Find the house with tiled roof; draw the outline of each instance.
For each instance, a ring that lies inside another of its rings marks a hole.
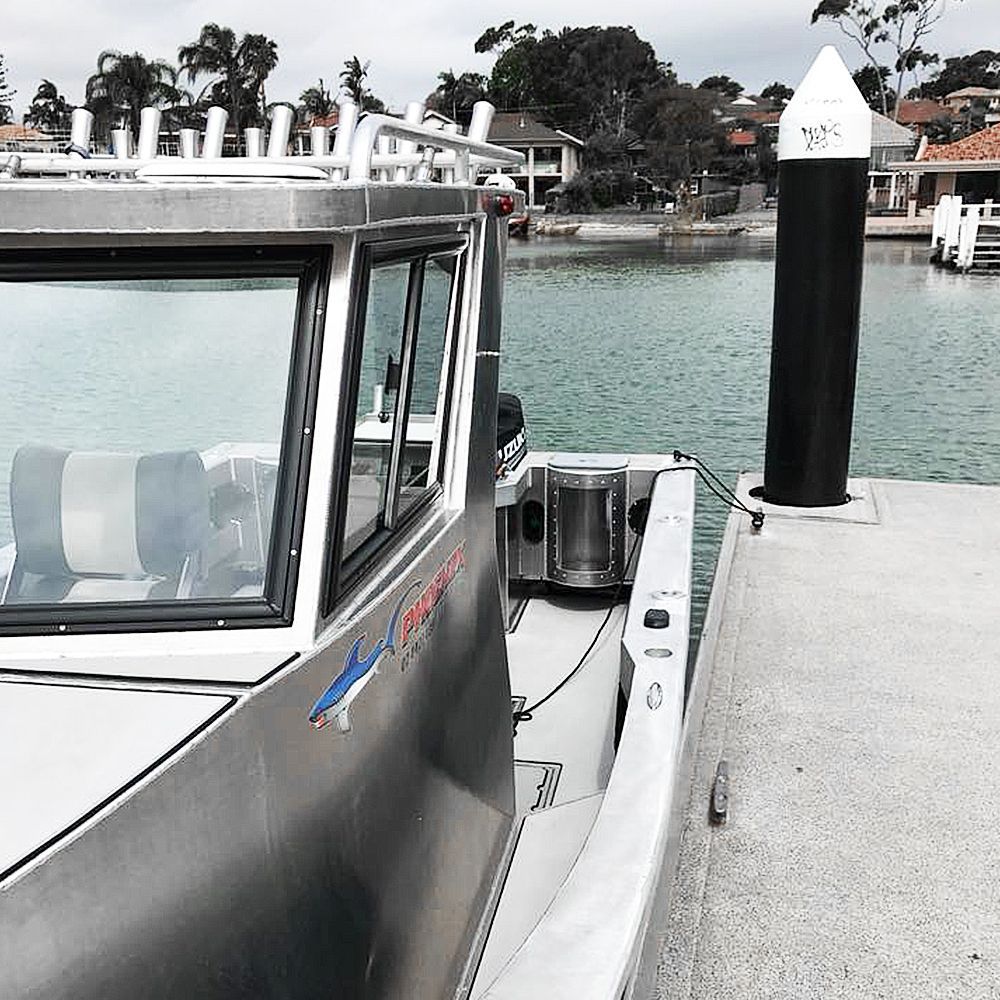
[[[524,152],[526,161],[521,167],[505,168],[504,172],[510,174],[519,188],[525,192],[528,208],[544,209],[546,192],[575,176],[579,169],[579,156],[584,144],[581,140],[560,129],[550,127],[540,122],[527,111],[499,112],[495,115],[488,136],[488,142]]]
[[[992,111],[1000,111],[1000,89],[970,86],[949,93],[944,100],[951,110],[956,113],[961,113],[967,110],[972,105],[979,104]]]
[[[896,121],[901,125],[908,127],[918,139],[924,135],[930,125],[936,124],[943,125],[950,125],[955,116],[951,108],[931,99],[904,99],[899,102],[896,115]]]
[[[16,124],[0,125],[0,151],[9,152],[40,152],[45,153],[58,151],[60,144],[59,138],[34,128]]]
[[[991,200],[1000,204],[1000,125],[994,125],[950,144],[930,145],[923,141],[915,162],[891,164],[893,168],[910,174],[917,178],[921,205],[936,204],[943,194],[960,195],[968,203],[982,203]]]

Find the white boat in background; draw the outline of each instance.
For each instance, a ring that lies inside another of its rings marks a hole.
[[[521,196],[474,183],[476,172],[520,161],[520,155],[485,143],[492,108],[478,104],[467,136],[423,126],[423,107],[411,104],[405,121],[344,108],[332,151],[318,134],[312,156],[287,157],[288,118],[276,117],[265,158],[221,159],[224,112],[212,110],[201,157],[157,158],[143,135],[139,157],[88,158],[88,115],[77,112],[71,152],[0,160],[0,277],[12,370],[0,456],[11,500],[0,499],[0,783],[0,964],[4,998],[366,997],[613,1000],[642,995],[655,959],[645,937],[666,855],[683,718],[689,626],[694,470],[673,455],[526,453],[518,405],[507,399],[497,441],[501,301],[507,222]]]

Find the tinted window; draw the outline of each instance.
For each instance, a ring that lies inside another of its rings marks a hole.
[[[345,569],[331,584],[331,595],[344,580],[351,577],[416,509],[439,491],[449,411],[451,366],[462,254],[459,246],[443,251],[405,251],[396,259],[379,260],[380,249],[368,250],[367,293],[362,326],[357,332],[355,371],[357,393],[345,489],[342,554]]]
[[[95,280],[2,281],[5,413],[0,428],[0,583],[4,605],[261,599],[272,549],[273,507],[283,464],[281,455],[300,281],[296,276]]]

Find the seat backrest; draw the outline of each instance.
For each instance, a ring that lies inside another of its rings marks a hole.
[[[178,577],[184,564],[204,544],[209,528],[209,493],[205,469],[198,452],[190,451],[134,455],[117,453],[73,451],[30,444],[19,449],[13,458],[10,485],[17,572],[45,577],[142,579]]]

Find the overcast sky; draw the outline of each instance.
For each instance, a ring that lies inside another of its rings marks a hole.
[[[72,103],[82,101],[85,79],[93,71],[99,50],[112,48],[176,62],[178,47],[197,38],[201,25],[212,20],[241,32],[262,32],[278,42],[280,63],[268,82],[268,100],[294,100],[321,75],[328,85],[336,82],[344,60],[353,55],[370,62],[370,88],[393,109],[433,91],[439,70],[490,72],[492,57],[475,55],[472,44],[485,27],[511,19],[557,30],[564,26],[628,24],[653,45],[660,60],[672,61],[682,79],[696,82],[715,72],[729,73],[753,93],[775,79],[795,86],[821,44],[835,41],[852,69],[860,58],[833,25],[808,26],[815,0],[626,0],[612,4],[581,0],[534,3],[479,4],[441,0],[405,3],[364,0],[342,4],[312,0],[220,0],[212,4],[199,0],[32,0],[5,0],[0,41],[19,117],[30,101],[41,78],[51,78]],[[927,47],[947,55],[984,48],[1000,48],[1000,0],[956,0]]]

